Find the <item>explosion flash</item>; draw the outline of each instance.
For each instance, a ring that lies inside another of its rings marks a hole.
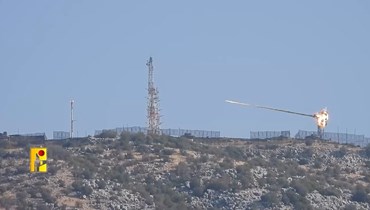
[[[236,104],[244,106],[249,106],[257,108],[267,109],[269,110],[282,112],[299,115],[304,116],[311,117],[316,119],[316,123],[318,128],[318,134],[320,138],[322,138],[323,130],[327,125],[329,117],[329,116],[328,112],[326,108],[322,109],[320,112],[313,114],[308,114],[290,111],[288,110],[280,109],[264,106],[249,104],[235,101],[229,100],[225,100],[227,103]]]

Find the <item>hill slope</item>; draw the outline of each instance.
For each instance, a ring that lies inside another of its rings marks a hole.
[[[36,209],[214,209],[369,209],[370,198],[368,194],[370,190],[370,168],[369,150],[355,147],[324,142],[307,142],[295,140],[252,141],[209,139],[198,139],[176,138],[164,136],[148,137],[142,134],[124,134],[118,138],[87,138],[68,141],[48,141],[44,144],[48,149],[48,174],[29,174],[29,143],[22,141],[2,141],[0,145],[0,195],[0,208]]]

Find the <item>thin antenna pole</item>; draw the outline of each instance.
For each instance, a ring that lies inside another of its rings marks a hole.
[[[74,103],[74,101],[73,98],[70,102],[71,108],[70,106],[71,111],[70,109],[71,113],[69,114],[71,114],[71,118],[70,125],[71,126],[70,129],[70,136],[71,140],[73,138],[74,126],[74,117],[73,113],[74,105],[73,107]]]
[[[339,138],[339,127],[337,127],[337,137],[338,145],[340,143]]]

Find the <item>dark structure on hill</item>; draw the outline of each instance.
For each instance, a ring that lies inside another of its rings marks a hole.
[[[17,141],[28,141],[28,143],[35,144],[39,144],[44,142],[48,139],[47,138],[45,134],[46,133],[33,133],[35,134],[30,134],[14,135],[10,135],[9,138],[12,142],[13,140]]]
[[[220,135],[220,131],[199,130],[181,129],[159,129],[161,130],[161,134],[177,137],[185,135],[186,133],[190,134],[195,137],[202,138],[219,138],[221,134]],[[116,132],[119,136],[122,132],[137,133],[147,133],[148,129],[149,128],[143,127],[136,126],[132,127],[122,127],[114,129],[101,130],[97,130],[95,131],[95,135],[99,135],[105,131],[111,131]]]

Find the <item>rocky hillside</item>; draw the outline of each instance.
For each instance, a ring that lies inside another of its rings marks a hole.
[[[370,209],[370,195],[370,148],[361,148],[311,140],[291,140],[249,141],[225,139],[203,139],[175,138],[165,136],[149,137],[142,134],[124,134],[116,138],[89,138],[60,141],[46,141],[42,146],[48,147],[48,173],[29,174],[29,149],[32,145],[26,141],[4,140],[0,142],[0,208],[9,209],[180,209]]]

